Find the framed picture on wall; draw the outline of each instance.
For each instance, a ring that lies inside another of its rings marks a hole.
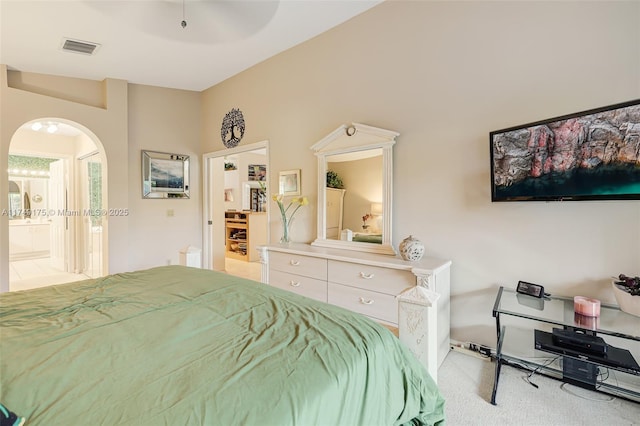
[[[250,164],[248,167],[248,181],[266,181],[266,165],[261,165]]]
[[[142,192],[143,198],[189,198],[189,156],[185,155],[142,150]]]
[[[301,169],[296,170],[282,171],[279,174],[279,194],[286,196],[299,196],[301,193]]]

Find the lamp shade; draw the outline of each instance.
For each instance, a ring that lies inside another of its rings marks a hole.
[[[382,203],[371,203],[370,211],[371,215],[377,216],[381,216],[383,213]]]

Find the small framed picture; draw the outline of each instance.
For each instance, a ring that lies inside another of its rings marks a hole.
[[[248,181],[266,181],[266,165],[262,165],[250,164],[248,167]]]
[[[279,174],[279,194],[286,196],[299,196],[301,193],[301,169],[294,170],[282,171]]]

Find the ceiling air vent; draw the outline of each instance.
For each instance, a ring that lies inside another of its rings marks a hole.
[[[93,55],[100,46],[100,44],[96,43],[77,40],[66,38],[63,41],[61,48],[64,51],[76,53],[88,55]]]

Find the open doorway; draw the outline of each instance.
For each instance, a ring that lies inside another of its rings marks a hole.
[[[51,119],[27,122],[13,135],[9,149],[9,185],[10,189],[9,246],[9,291],[23,290],[75,281],[104,275],[104,249],[106,242],[102,232],[102,206],[106,204],[103,170],[102,166],[104,155],[99,149],[95,136],[69,123]]]
[[[256,247],[268,243],[268,177],[269,173],[268,142],[264,141],[204,155],[204,220],[204,267],[260,281],[261,267]]]

